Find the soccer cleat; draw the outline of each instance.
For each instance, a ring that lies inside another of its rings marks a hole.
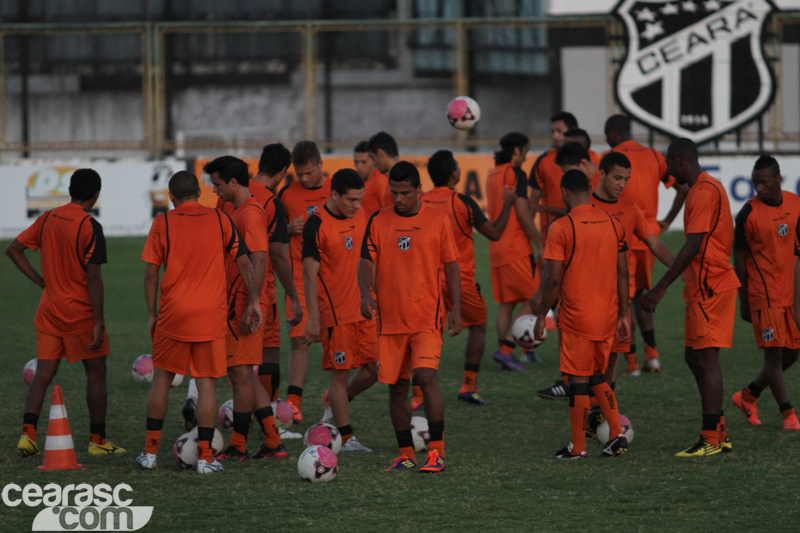
[[[328,399],[329,395],[329,390],[325,390],[322,396],[323,402],[325,406],[325,410],[323,415],[320,422],[336,426],[335,421],[330,404]]]
[[[568,387],[564,384],[562,380],[557,380],[552,386],[544,389],[539,390],[536,392],[537,396],[547,399],[567,399],[570,397]]]
[[[372,452],[372,450],[361,443],[355,436],[351,436],[345,444],[341,447],[341,451],[358,452]]]
[[[620,434],[606,444],[600,455],[601,458],[615,457],[626,453],[628,448],[628,442],[624,434]]]
[[[479,392],[477,390],[473,391],[468,391],[461,389],[458,394],[457,399],[469,403],[479,405],[483,405],[485,402],[485,400],[479,396]]]
[[[31,439],[27,434],[21,435],[18,444],[18,451],[23,457],[27,457],[37,455],[40,453],[36,442]]]
[[[524,371],[524,366],[515,359],[513,355],[504,353],[501,349],[497,348],[492,354],[492,359],[501,365],[501,370],[514,371]]]
[[[196,413],[196,402],[192,397],[188,397],[184,403],[181,411],[185,422],[184,421],[185,428],[188,432],[196,426],[197,426]]]
[[[293,425],[299,425],[301,424],[303,419],[302,414],[300,408],[294,405],[293,403],[289,402],[289,404],[292,408],[293,414]]]
[[[722,447],[714,446],[705,441],[701,436],[698,442],[685,450],[682,451],[675,454],[676,457],[703,457],[717,454],[722,452]]]
[[[599,405],[594,405],[590,407],[590,412],[587,419],[587,423],[585,433],[587,439],[597,439],[596,435],[597,427],[605,421],[605,418]]]
[[[730,440],[726,436],[725,440],[720,443],[720,447],[723,453],[730,453],[733,451],[732,448],[732,444]]]
[[[796,414],[795,415],[791,415],[784,419],[783,424],[783,428],[786,430],[800,430],[800,422]]]
[[[415,400],[417,399],[412,398],[411,401],[411,409],[414,411],[424,410],[424,402],[420,401]]]
[[[281,440],[302,439],[303,435],[299,433],[291,431],[287,429],[279,428],[279,433]]]
[[[282,442],[280,445],[274,448],[270,448],[265,445],[267,444],[262,444],[258,451],[254,454],[250,456],[251,459],[274,458],[288,458],[288,452],[285,445]]]
[[[631,370],[627,370],[622,374],[625,376],[635,377],[639,377],[641,374],[640,368],[636,368]]]
[[[101,445],[94,442],[90,442],[88,448],[88,453],[91,455],[104,455],[121,454],[126,453],[126,449],[115,445],[109,439],[104,439],[104,441]]]
[[[230,444],[226,449],[216,455],[214,459],[221,460],[234,460],[243,461],[248,459],[249,457],[247,453],[241,451],[236,447]]]
[[[221,472],[225,470],[224,466],[218,461],[214,459],[210,462],[206,460],[198,459],[197,466],[197,472],[200,474],[209,474],[219,472]]]
[[[732,397],[733,402],[745,415],[749,424],[754,425],[761,425],[761,422],[758,417],[758,410],[756,402],[751,403],[744,400],[743,396],[741,391],[737,391]]]
[[[659,358],[652,358],[654,359],[645,360],[642,369],[643,372],[660,373],[661,371],[661,367]]]
[[[429,451],[425,464],[419,468],[419,471],[425,473],[434,473],[441,472],[445,470],[445,464],[444,460],[440,455],[438,451],[434,449]]]
[[[570,445],[563,448],[555,453],[552,457],[556,459],[580,459],[588,457],[585,451],[577,455],[573,455],[571,451],[572,447],[571,442]]]
[[[394,471],[411,470],[417,468],[417,464],[411,459],[407,455],[402,455],[394,459],[393,464],[385,469],[385,471]]]
[[[136,459],[137,464],[144,469],[154,469],[157,464],[157,455],[142,452]]]
[[[540,363],[544,362],[537,354],[534,349],[530,349],[525,351],[522,355],[520,359],[521,362]]]

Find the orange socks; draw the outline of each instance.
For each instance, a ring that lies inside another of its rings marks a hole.
[[[753,391],[749,385],[742,390],[742,398],[745,402],[750,403],[756,403],[760,397],[753,394]],[[759,392],[760,395],[760,391]]]
[[[37,438],[37,429],[34,425],[30,424],[23,424],[22,431],[22,435],[27,435],[32,441],[36,442]]]
[[[404,455],[416,463],[416,461],[415,450],[413,446],[409,446],[407,447],[401,447],[399,451],[401,455]]]
[[[724,413],[720,417],[720,422],[718,426],[718,432],[719,436],[718,437],[720,444],[726,441],[727,438],[727,434]]]
[[[292,404],[299,409],[301,409],[303,400],[301,395],[291,393],[287,395],[287,401]]]
[[[720,415],[704,414],[702,416],[703,421],[701,434],[703,439],[709,444],[716,447],[720,447],[720,438],[722,433],[721,426],[724,426],[721,414]]]
[[[501,345],[500,346],[500,350],[505,354],[509,355],[513,353],[515,347],[514,343],[512,343],[508,341],[502,341]]]
[[[245,453],[247,445],[247,439],[246,435],[234,431],[231,436],[230,445],[235,447],[239,452]]]
[[[784,420],[788,419],[790,417],[795,415],[796,413],[794,408],[787,408],[789,409],[781,410],[781,414]],[[33,436],[31,438],[35,440]]]
[[[149,454],[158,454],[160,443],[161,438],[162,430],[148,430],[146,433],[146,443],[144,449],[144,453]]]
[[[416,404],[420,404],[424,402],[424,396],[421,389],[417,384],[412,387],[412,402]]]
[[[466,391],[473,392],[477,389],[477,384],[478,370],[473,370],[465,369],[464,371],[462,383],[461,390]]]
[[[431,440],[428,447],[429,451],[436,450],[443,459],[445,455],[444,440],[440,440],[436,441]]]
[[[571,435],[572,448],[571,453],[574,455],[579,455],[586,451],[585,431],[590,407],[590,402],[588,394],[589,390],[588,384],[584,383],[571,384],[570,413]]]
[[[443,434],[444,430],[444,421],[429,421],[430,441],[428,447],[429,450],[437,450],[441,457],[445,457],[445,450]]]
[[[609,432],[610,438],[614,438],[622,432],[619,416],[619,412],[615,394],[608,384],[604,380],[602,382],[591,387],[592,392],[593,392],[602,411],[609,424]]]
[[[630,372],[639,368],[638,365],[637,356],[638,355],[634,352],[626,354],[627,364],[626,372]]]

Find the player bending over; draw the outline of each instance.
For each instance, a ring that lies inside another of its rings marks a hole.
[[[366,141],[362,141],[355,147],[353,156],[354,162],[354,167],[365,183],[365,189],[364,196],[361,203],[361,207],[367,217],[371,216],[374,212],[383,207],[393,205],[393,201],[389,189],[388,176],[380,171],[376,166],[374,158],[369,149],[369,143]],[[375,147],[376,150],[382,149]]]

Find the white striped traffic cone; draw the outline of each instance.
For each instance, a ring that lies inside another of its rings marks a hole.
[[[37,468],[41,470],[74,470],[83,469],[82,465],[77,463],[76,455],[61,388],[59,385],[54,385],[53,390],[43,464]]]

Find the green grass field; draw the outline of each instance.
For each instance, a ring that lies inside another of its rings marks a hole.
[[[118,457],[91,457],[86,453],[88,422],[82,365],[62,365],[55,382],[62,384],[82,472],[37,472],[42,457],[23,459],[16,453],[25,389],[20,373],[25,362],[36,355],[33,321],[40,290],[26,280],[5,257],[0,262],[2,292],[0,351],[4,369],[0,381],[0,484],[128,483],[133,489],[133,505],[155,505],[150,531],[295,531],[301,527],[314,531],[437,531],[690,530],[694,531],[797,530],[800,477],[797,465],[800,435],[782,431],[780,414],[768,390],[761,399],[761,427],[748,426],[729,398],[755,376],[761,361],[749,324],[738,321],[733,350],[724,350],[725,406],[734,453],[701,459],[678,459],[672,455],[696,441],[700,429],[699,399],[693,378],[683,361],[683,307],[680,282],[671,288],[656,314],[656,331],[664,373],[619,379],[617,389],[621,410],[634,424],[635,438],[628,454],[613,460],[599,460],[600,445],[591,441],[589,460],[563,463],[548,457],[569,441],[568,403],[537,398],[534,390],[551,385],[557,376],[557,344],[551,338],[539,351],[545,362],[520,373],[501,372],[488,356],[495,343],[491,303],[489,344],[479,380],[486,406],[465,405],[455,400],[461,379],[466,333],[445,342],[439,378],[447,401],[446,421],[447,471],[440,475],[382,472],[398,452],[388,415],[387,388],[378,384],[351,403],[353,425],[360,440],[375,451],[367,454],[341,453],[339,477],[331,484],[304,484],[298,477],[295,462],[302,450],[302,441],[287,441],[291,459],[230,464],[223,474],[203,477],[177,468],[171,458],[172,442],[184,432],[180,412],[187,385],[172,392],[158,470],[143,472],[133,462],[144,444],[146,385],[133,382],[130,371],[133,358],[150,351],[143,291],[144,266],[139,259],[144,238],[109,239],[109,264],[104,267],[107,324],[110,337],[108,436],[130,452]],[[320,347],[312,348],[309,377],[305,388],[304,429],[322,414],[321,392],[326,388],[327,375],[320,370]],[[27,531],[40,508],[7,507],[0,503],[0,531]],[[486,240],[477,236],[478,275],[487,301],[491,301]],[[39,444],[43,448],[47,428],[48,394],[39,427]],[[798,402],[800,386],[796,369],[787,376],[790,391]],[[682,243],[682,235],[673,231],[664,238],[675,252]],[[219,404],[232,397],[226,385],[219,383]],[[282,351],[283,391],[289,350]],[[250,446],[254,449],[258,436],[253,431]]]

